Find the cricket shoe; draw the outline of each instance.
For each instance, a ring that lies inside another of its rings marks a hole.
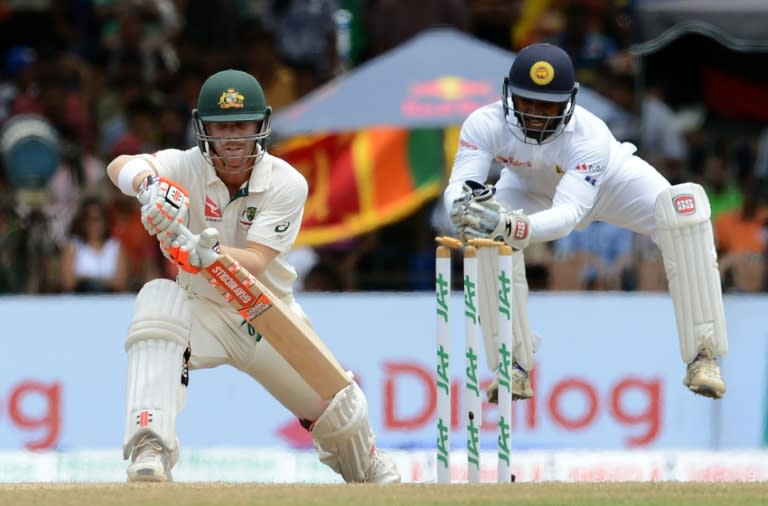
[[[528,371],[524,370],[516,361],[511,366],[510,378],[511,382],[510,387],[512,394],[512,400],[523,400],[531,398],[534,394]],[[486,391],[489,403],[498,404],[498,376],[496,376]]]
[[[129,482],[147,481],[152,482],[172,482],[171,468],[174,463],[169,451],[162,445],[157,437],[151,434],[147,434],[141,438],[132,450],[131,459],[132,463],[128,466],[127,473]]]
[[[720,369],[715,360],[705,353],[699,353],[695,359],[687,365],[687,373],[682,383],[690,390],[696,394],[715,399],[720,399],[724,395],[726,388],[720,373]]]
[[[401,483],[401,476],[397,469],[395,464],[391,457],[385,453],[379,450],[374,448],[366,474],[365,482],[380,484]]]

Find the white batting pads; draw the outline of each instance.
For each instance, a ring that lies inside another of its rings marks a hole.
[[[148,431],[154,433],[172,454],[177,448],[175,421],[177,414],[183,407],[186,400],[186,385],[182,385],[182,374],[186,373],[185,354],[189,342],[191,317],[184,290],[174,282],[164,279],[157,279],[146,284],[137,295],[133,318],[125,345],[128,357],[127,394],[127,414],[124,438],[124,458],[128,459],[137,440]]]
[[[366,480],[366,473],[371,462],[371,457],[375,444],[375,437],[367,416],[367,400],[357,384],[354,381],[333,397],[327,408],[314,424],[311,432],[320,460],[342,476],[346,482],[362,482]]]
[[[659,245],[662,252],[669,288],[675,311],[682,358],[685,363],[690,363],[700,351],[706,350],[712,358],[727,354],[728,348],[720,279],[710,217],[711,213],[709,202],[704,190],[699,184],[683,183],[664,190],[657,198],[655,206],[655,219],[659,234]]]
[[[484,347],[488,366],[491,371],[495,371],[498,367],[499,323],[498,300],[499,287],[498,272],[498,249],[493,247],[478,248],[478,309],[484,342]],[[534,354],[536,347],[528,321],[527,305],[528,301],[528,287],[525,269],[523,250],[513,252],[513,278],[512,282],[513,302],[513,313],[512,318],[514,342],[512,359],[527,371],[533,370],[535,363]]]

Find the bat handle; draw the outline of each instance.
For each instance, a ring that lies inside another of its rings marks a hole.
[[[215,262],[221,256],[219,252],[218,243],[219,232],[214,228],[208,228],[204,230],[198,235],[192,233],[183,223],[176,223],[173,228],[176,234],[184,237],[188,244],[195,244],[200,247],[196,248],[203,268],[206,268]]]
[[[195,234],[193,234],[183,223],[177,222],[172,226],[172,232],[179,236],[183,236],[188,242],[192,242],[196,240]]]
[[[136,195],[137,198],[143,207],[145,205],[148,203],[149,197],[148,192],[144,191],[146,188],[145,184],[146,178],[140,185],[139,189]],[[153,177],[155,183],[157,180],[156,176],[146,176],[149,177]]]
[[[219,231],[214,228],[210,227],[202,231],[199,237],[199,243],[201,247],[213,250],[218,244]]]
[[[177,222],[174,226],[174,232],[179,235],[182,236],[190,242],[197,241],[199,245],[204,248],[213,248],[218,242],[219,231],[212,227],[211,227],[204,230],[198,235],[192,233],[184,224]]]

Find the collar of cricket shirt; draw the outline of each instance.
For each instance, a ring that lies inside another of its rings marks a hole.
[[[271,180],[273,169],[273,159],[269,153],[265,153],[263,157],[258,161],[252,170],[251,174],[246,186],[245,186],[240,190],[245,192],[245,194],[263,192],[267,190]]]

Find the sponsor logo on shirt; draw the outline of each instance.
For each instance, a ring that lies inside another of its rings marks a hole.
[[[463,139],[459,139],[459,146],[462,147],[473,150],[477,150],[478,148],[476,145],[472,144],[467,141]]]
[[[527,161],[519,160],[512,157],[507,157],[500,155],[496,157],[498,161],[505,166],[518,168],[523,167],[532,168],[532,161]]]
[[[218,203],[214,201],[211,197],[206,195],[205,198],[205,206],[204,215],[207,221],[222,221],[222,213]]]
[[[696,206],[694,196],[690,194],[682,194],[673,198],[673,205],[675,210],[678,214],[685,215],[690,215],[696,213]]]
[[[290,222],[286,222],[279,224],[275,227],[274,231],[277,233],[282,233],[286,231],[289,227],[290,226]]]
[[[589,174],[598,173],[602,170],[602,166],[598,164],[588,163],[577,163],[574,168],[577,172],[581,173],[585,173]]]
[[[592,186],[596,186],[598,181],[597,182],[597,178],[594,177],[588,175],[584,177],[585,181],[592,185]]]

